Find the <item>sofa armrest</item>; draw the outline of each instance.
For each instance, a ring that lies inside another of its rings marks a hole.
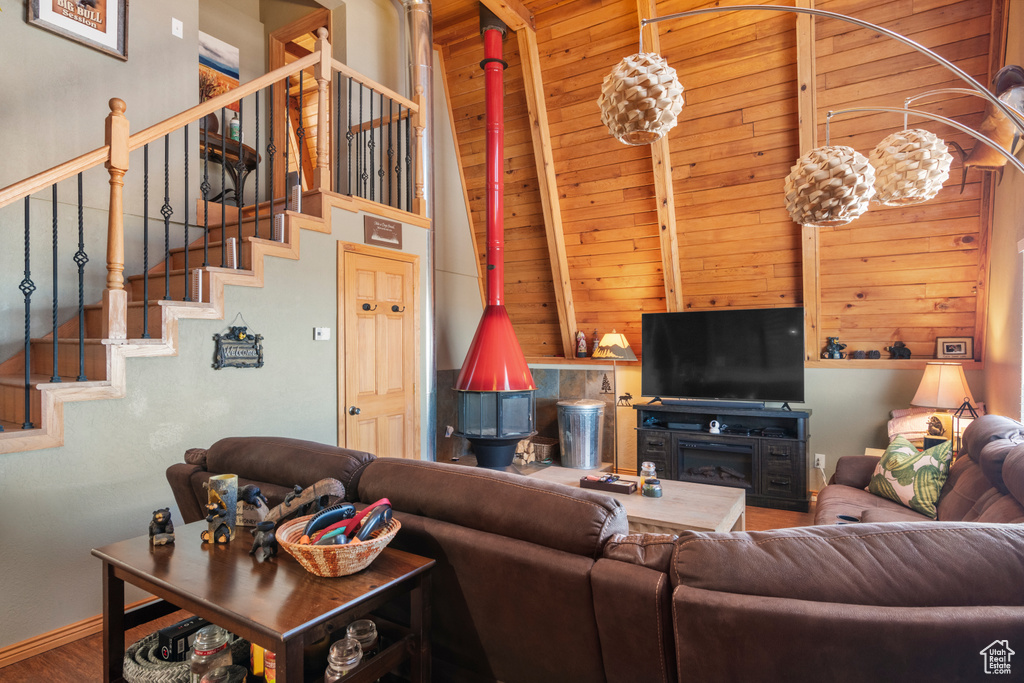
[[[842,456],[837,462],[834,474],[828,484],[838,484],[863,489],[867,487],[870,479],[881,458],[877,456]]]
[[[171,487],[181,518],[181,523],[191,523],[204,518],[204,512],[194,494],[191,482],[193,475],[198,472],[204,472],[206,468],[198,464],[182,463],[174,463],[166,471],[166,477]]]
[[[686,532],[679,537],[670,572],[674,585],[730,593],[821,602],[899,607],[980,606],[1024,606],[1024,526],[1011,524],[981,524],[957,522],[896,522],[892,523],[819,526],[759,532]]]

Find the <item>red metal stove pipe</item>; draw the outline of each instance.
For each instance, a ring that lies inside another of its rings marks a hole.
[[[487,237],[487,305],[504,305],[504,267],[503,254],[504,246],[503,223],[503,160],[504,138],[503,103],[503,74],[504,68],[502,42],[504,35],[502,31],[495,28],[489,28],[484,33],[484,55],[486,118],[486,215]]]

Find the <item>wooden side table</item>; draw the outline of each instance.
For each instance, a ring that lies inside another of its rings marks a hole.
[[[268,562],[258,563],[248,553],[250,546],[248,534],[240,534],[232,543],[219,545],[202,544],[200,534],[208,526],[203,521],[175,528],[176,544],[152,547],[146,535],[91,550],[103,563],[104,618],[103,622],[104,681],[123,681],[124,631],[178,609],[187,610],[277,654],[278,680],[284,683],[303,681],[303,648],[400,595],[410,593],[411,627],[396,641],[350,674],[354,683],[376,680],[405,659],[411,659],[412,681],[430,681],[430,573],[434,560],[386,547],[369,567],[348,577],[324,578],[310,574],[284,551]],[[124,609],[124,583],[137,586],[163,599],[127,613]]]

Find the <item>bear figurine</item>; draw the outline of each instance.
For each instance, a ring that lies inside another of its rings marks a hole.
[[[152,545],[164,545],[174,543],[174,529],[169,508],[163,508],[154,511],[149,527],[149,531],[150,541]]]

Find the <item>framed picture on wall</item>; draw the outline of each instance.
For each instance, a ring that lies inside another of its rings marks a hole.
[[[942,359],[973,359],[973,337],[947,337],[945,338],[937,338],[937,346],[936,357]]]
[[[127,59],[128,0],[29,0],[28,22],[34,25],[78,42],[123,60]]]

